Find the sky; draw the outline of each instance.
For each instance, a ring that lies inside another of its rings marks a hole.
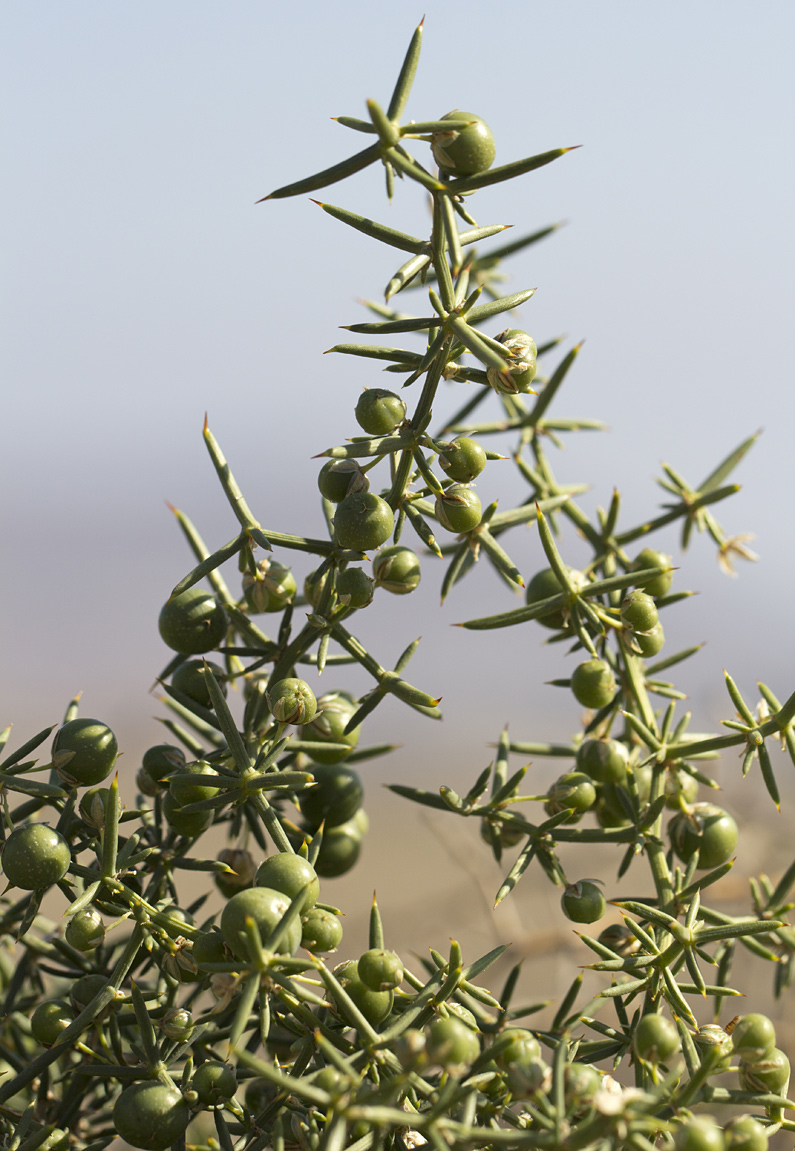
[[[165,501],[189,514],[213,548],[236,530],[201,440],[205,413],[252,507],[267,529],[313,535],[322,530],[313,455],[355,433],[352,410],[363,386],[385,386],[368,364],[322,353],[343,337],[338,327],[365,318],[357,299],[376,298],[401,259],[322,213],[306,197],[256,204],[272,189],[339,160],[362,143],[330,117],[365,114],[366,97],[386,104],[408,41],[423,12],[409,5],[275,3],[140,0],[135,5],[41,0],[34,5],[2,3],[3,286],[2,615],[2,723],[14,722],[16,742],[60,719],[71,696],[83,691],[82,712],[111,724],[131,761],[163,735],[151,686],[168,659],[155,627],[159,606],[193,563]],[[665,459],[695,484],[749,433],[764,432],[735,475],[743,491],[716,511],[728,534],[753,532],[760,563],[743,565],[737,581],[720,574],[711,542],[697,537],[680,563],[679,585],[700,592],[665,617],[670,646],[707,645],[680,673],[703,731],[732,716],[721,671],[730,669],[753,704],[757,678],[785,698],[795,686],[792,619],[793,505],[791,338],[793,303],[793,5],[784,1],[695,0],[687,5],[578,0],[481,3],[426,0],[423,56],[406,116],[429,120],[460,106],[485,118],[497,138],[497,164],[560,146],[582,145],[554,164],[476,197],[478,223],[511,223],[523,232],[565,220],[557,234],[506,265],[511,289],[538,287],[517,318],[538,340],[586,341],[553,414],[601,419],[609,432],[583,434],[553,458],[559,478],[593,485],[581,502],[590,510],[621,489],[627,525],[651,515],[665,496],[653,483]],[[409,678],[444,698],[445,723],[433,724],[389,702],[378,715],[373,738],[399,740],[404,750],[371,768],[380,780],[421,771],[438,783],[471,777],[490,760],[489,744],[508,720],[517,740],[563,738],[580,723],[575,704],[545,681],[569,673],[564,653],[536,627],[472,635],[448,625],[519,603],[484,569],[438,608],[439,571],[428,558],[417,595],[388,601],[379,618],[362,616],[361,633],[387,666],[415,635],[424,635]],[[427,206],[414,187],[401,186],[390,207],[376,168],[319,195],[418,236],[427,230]],[[526,578],[544,564],[535,533],[524,532],[510,546]],[[484,497],[523,498],[508,473],[482,485]],[[658,542],[674,552],[673,532]]]

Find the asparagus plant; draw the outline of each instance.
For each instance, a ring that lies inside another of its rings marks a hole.
[[[501,295],[499,266],[553,230],[494,241],[504,229],[472,218],[472,195],[556,161],[566,147],[495,166],[495,137],[479,115],[457,109],[419,122],[404,119],[423,32],[415,31],[387,108],[368,100],[368,119],[338,118],[367,145],[330,169],[273,191],[266,200],[317,192],[370,165],[382,165],[390,199],[398,180],[431,201],[431,236],[418,238],[324,201],[326,214],[400,253],[401,262],[366,321],[348,326],[355,339],[332,349],[389,373],[393,388],[369,387],[355,402],[352,438],[322,451],[317,481],[328,531],[322,539],[284,532],[257,520],[206,422],[204,440],[237,523],[230,541],[210,550],[187,515],[173,508],[196,563],[165,597],[158,630],[171,655],[161,673],[169,740],[145,751],[128,806],[120,798],[115,734],[71,702],[42,762],[49,726],[2,760],[2,832],[0,1124],[9,1151],[101,1150],[118,1137],[145,1151],[188,1145],[231,1151],[445,1148],[760,1150],[777,1130],[794,1131],[788,1060],[752,993],[736,1015],[731,961],[740,947],[773,967],[777,996],[791,983],[795,935],[789,922],[795,863],[777,880],[752,878],[749,912],[735,917],[710,906],[710,889],[731,870],[740,835],[736,821],[711,800],[715,759],[733,749],[780,806],[769,743],[779,741],[795,762],[795,694],[782,703],[765,684],[753,705],[725,675],[732,713],[723,734],[695,734],[669,671],[698,650],[664,651],[663,616],[685,597],[678,562],[652,545],[657,532],[679,522],[683,551],[696,531],[712,538],[723,566],[748,553],[742,537],[725,535],[714,507],[737,490],[730,475],[754,442],[751,436],[695,486],[666,464],[663,508],[633,528],[622,525],[620,497],[590,517],[576,501],[585,485],[557,481],[549,455],[565,438],[599,424],[551,414],[579,351],[510,326],[494,335],[484,329],[531,299],[532,289]],[[359,741],[369,715],[389,696],[429,718],[439,718],[439,693],[406,679],[413,643],[392,668],[357,638],[356,616],[416,590],[422,569],[439,573],[443,600],[479,561],[525,598],[524,606],[463,622],[465,629],[523,628],[565,647],[566,673],[554,682],[571,694],[574,735],[568,743],[516,741],[499,732],[495,759],[463,795],[439,779],[434,790],[392,785],[406,799],[473,821],[505,873],[498,904],[528,875],[559,887],[561,914],[577,925],[601,989],[584,1003],[579,973],[555,1009],[517,1004],[518,963],[499,989],[481,979],[505,948],[465,960],[458,942],[413,966],[391,949],[374,899],[366,950],[349,947],[327,881],[354,867],[367,827],[359,765],[391,749]],[[526,494],[514,509],[483,508],[474,481],[505,453],[487,445],[508,443]],[[575,874],[566,859],[569,843],[616,855],[616,890]],[[509,553],[509,532],[520,526],[536,529],[547,563],[525,579]],[[541,795],[522,794],[527,767],[545,757],[564,760],[566,771]],[[454,415],[437,416],[449,381],[466,397]],[[353,664],[373,681],[362,695],[341,686]],[[591,556],[576,568],[566,560],[575,534]],[[222,851],[207,850],[210,827],[227,837]],[[619,884],[633,868],[631,895]],[[320,693],[321,673],[336,686]]]

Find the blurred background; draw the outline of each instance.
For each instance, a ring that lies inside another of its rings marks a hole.
[[[367,96],[385,105],[421,9],[406,5],[175,1],[118,5],[41,1],[1,8],[4,180],[0,191],[4,224],[2,523],[2,721],[15,723],[14,745],[60,718],[71,696],[83,691],[82,711],[107,723],[118,733],[128,789],[144,749],[164,737],[151,685],[169,657],[156,632],[158,609],[193,561],[164,500],[189,514],[212,549],[233,536],[236,527],[201,441],[205,411],[245,495],[266,528],[310,535],[323,533],[313,455],[357,432],[352,410],[362,386],[390,386],[371,364],[322,353],[345,336],[338,326],[367,318],[356,299],[378,298],[401,257],[321,213],[306,197],[255,205],[260,196],[359,150],[362,139],[329,120],[339,114],[362,116]],[[603,419],[610,431],[573,437],[553,460],[559,479],[593,485],[581,502],[590,510],[622,490],[625,527],[651,516],[666,497],[653,483],[665,459],[695,485],[749,433],[765,430],[734,476],[743,491],[715,513],[729,534],[754,532],[759,564],[740,563],[739,580],[720,574],[712,541],[698,536],[682,560],[674,531],[651,542],[677,554],[677,585],[701,593],[665,614],[669,651],[703,640],[707,647],[677,676],[703,732],[733,714],[722,683],[725,666],[754,703],[758,678],[784,698],[793,689],[793,498],[791,356],[793,293],[793,5],[712,0],[675,4],[427,1],[423,55],[406,118],[431,119],[459,107],[483,116],[497,137],[497,164],[567,144],[584,147],[513,183],[482,191],[470,205],[479,223],[516,223],[515,235],[565,220],[557,234],[505,265],[510,289],[539,288],[515,320],[538,340],[587,341],[552,414]],[[571,667],[538,627],[472,634],[449,624],[520,604],[484,564],[438,608],[442,564],[427,559],[419,592],[369,609],[355,628],[387,667],[414,636],[424,636],[408,678],[443,699],[445,720],[435,724],[389,700],[373,717],[370,737],[403,745],[367,768],[368,804],[378,824],[356,892],[400,876],[393,905],[411,910],[430,869],[442,894],[479,884],[493,898],[500,872],[483,858],[480,876],[467,875],[463,860],[477,834],[448,820],[439,825],[379,788],[393,779],[465,788],[487,763],[504,722],[518,740],[566,739],[581,719],[568,693],[543,684]],[[428,234],[428,206],[415,185],[401,186],[389,207],[380,168],[371,168],[319,196],[419,236]],[[479,487],[484,504],[501,494],[504,508],[526,495],[505,464],[488,468]],[[545,565],[536,532],[516,530],[505,542],[526,578]],[[732,802],[752,816],[758,781],[748,781]],[[540,791],[556,772],[534,764],[527,779]],[[484,895],[483,939],[515,928],[494,926]],[[584,555],[570,533],[561,546],[572,564]],[[408,939],[426,926],[430,910],[409,917]],[[337,682],[330,670],[318,687],[366,686],[366,679]],[[730,756],[717,771],[736,782],[740,763]],[[420,293],[399,306],[422,311]],[[450,411],[464,393],[449,391]]]

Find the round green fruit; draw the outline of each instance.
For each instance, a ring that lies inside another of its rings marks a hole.
[[[711,1116],[705,1115],[697,1115],[677,1124],[673,1131],[673,1143],[675,1151],[724,1151],[724,1142],[722,1130]]]
[[[452,1076],[461,1076],[480,1054],[480,1045],[478,1033],[454,1016],[434,1020],[428,1027],[426,1037],[426,1052],[430,1064],[440,1066]]]
[[[61,834],[46,824],[40,823],[16,828],[6,839],[0,859],[7,883],[25,890],[35,891],[49,888],[65,877],[71,862],[70,846]]]
[[[348,567],[337,576],[336,585],[336,591],[339,598],[348,597],[350,607],[358,609],[368,606],[372,602],[376,583],[360,567]]]
[[[468,437],[458,437],[449,444],[439,455],[439,464],[451,480],[460,483],[471,483],[484,469],[487,461],[486,452],[478,442]]]
[[[169,790],[163,797],[162,802],[163,815],[170,827],[180,835],[192,838],[199,836],[212,825],[214,816],[212,810],[202,810],[191,812],[184,812]]]
[[[785,1052],[775,1047],[762,1058],[751,1061],[740,1059],[739,1072],[740,1086],[742,1090],[765,1093],[787,1094],[790,1077],[790,1062]]]
[[[726,1151],[767,1151],[768,1145],[768,1139],[765,1127],[757,1120],[749,1115],[743,1115],[730,1120],[724,1128],[724,1135]]]
[[[498,1050],[494,1057],[497,1065],[500,1069],[505,1070],[513,1063],[527,1063],[540,1058],[541,1051],[539,1042],[533,1033],[526,1029],[509,1027],[502,1031],[498,1039]]]
[[[758,1013],[750,1013],[740,1017],[731,1032],[732,1043],[735,1054],[741,1059],[751,1062],[758,1061],[765,1058],[776,1046],[776,1035],[775,1028],[771,1020],[765,1015]]]
[[[178,1089],[155,1081],[139,1082],[126,1088],[117,1099],[113,1111],[113,1122],[119,1136],[133,1147],[146,1151],[164,1151],[183,1136],[190,1119],[189,1106]]]
[[[343,929],[341,921],[338,916],[322,908],[314,907],[301,916],[302,931],[301,946],[312,953],[329,953],[337,950],[343,937]]]
[[[302,679],[288,677],[273,684],[267,691],[267,700],[273,716],[277,722],[299,725],[310,723],[316,714],[317,704],[315,696],[308,684]]]
[[[434,159],[441,171],[451,176],[468,177],[487,171],[493,163],[496,152],[494,138],[487,124],[478,116],[457,109],[443,116],[440,120],[466,120],[470,122],[465,128],[436,131],[431,138],[431,147]]]
[[[355,417],[361,428],[370,435],[379,437],[388,435],[404,420],[406,413],[406,405],[400,396],[388,390],[377,388],[364,390],[358,401],[355,410]]]
[[[398,545],[381,549],[373,559],[373,573],[377,586],[397,595],[405,595],[415,590],[420,583],[421,575],[419,557],[411,549]]]
[[[637,571],[654,567],[670,567],[672,560],[671,556],[647,547],[640,552],[631,565],[631,571]],[[669,592],[672,583],[673,571],[667,571],[659,575],[651,577],[638,584],[647,594],[656,598],[664,596]]]
[[[31,1017],[31,1030],[35,1038],[43,1045],[49,1047],[53,1045],[61,1034],[73,1021],[75,1017],[72,1009],[68,1003],[58,998],[40,1003],[35,1009]]]
[[[194,961],[200,969],[207,970],[206,964],[223,963],[229,958],[224,945],[222,933],[215,928],[197,935],[194,939],[191,954]]]
[[[602,918],[606,910],[606,902],[600,888],[591,881],[583,880],[568,886],[562,895],[561,904],[564,913],[568,919],[574,922],[590,924]]]
[[[312,768],[315,784],[299,793],[301,813],[310,827],[316,830],[322,822],[329,829],[348,822],[362,805],[363,789],[359,775],[350,768],[340,764],[320,764]]]
[[[333,878],[345,874],[352,869],[360,856],[363,837],[367,830],[368,819],[363,809],[359,809],[354,818],[345,823],[325,829],[320,850],[315,863],[316,873],[323,878]]]
[[[555,815],[570,808],[572,813],[567,822],[575,822],[596,803],[596,790],[590,777],[582,772],[568,772],[558,778],[548,791],[545,810],[548,815]]]
[[[358,961],[358,974],[363,983],[373,991],[387,991],[396,989],[402,981],[404,973],[402,962],[397,954],[393,951],[380,948],[372,948],[363,954]]]
[[[512,356],[501,370],[490,366],[487,370],[487,378],[490,385],[499,393],[513,394],[530,392],[537,370],[537,350],[535,342],[527,333],[516,329],[507,329],[496,337],[497,341],[503,344]]]
[[[458,484],[453,484],[437,497],[435,503],[435,514],[440,524],[448,531],[459,534],[469,532],[478,526],[481,521],[482,513],[481,501],[472,488]]]
[[[166,743],[149,748],[142,757],[142,767],[156,785],[162,785],[167,776],[184,766],[186,762],[185,754],[181,748]]]
[[[681,1042],[677,1026],[668,1018],[658,1013],[647,1013],[639,1019],[633,1037],[633,1044],[635,1055],[649,1063],[666,1063],[673,1054],[680,1049]]]
[[[631,645],[644,659],[653,658],[662,650],[665,642],[665,634],[661,623],[657,623],[648,633],[632,633],[631,640]]]
[[[110,774],[118,755],[117,741],[111,729],[99,721],[87,718],[77,718],[66,723],[57,731],[52,744],[52,762],[59,774],[67,783],[82,786],[92,786],[100,783]]]
[[[191,1086],[201,1104],[205,1106],[213,1106],[230,1099],[234,1096],[238,1085],[235,1070],[231,1065],[217,1060],[206,1060],[197,1067],[193,1075]]]
[[[207,671],[211,673],[223,696],[227,696],[227,687],[224,669],[216,663],[202,660],[190,660],[181,664],[172,675],[171,686],[177,691],[205,709],[211,710],[213,706],[207,683]]]
[[[335,692],[322,696],[318,701],[318,712],[312,722],[305,729],[306,740],[316,743],[342,744],[345,748],[314,749],[309,753],[314,762],[321,764],[335,764],[347,758],[358,743],[361,729],[358,725],[346,734],[345,727],[358,709],[358,704],[345,693]]]
[[[246,572],[242,581],[242,590],[250,611],[255,614],[259,613],[283,611],[294,599],[297,589],[296,581],[289,566],[284,565],[277,561],[266,558],[258,563],[255,573]]]
[[[607,739],[585,739],[577,750],[576,759],[577,768],[594,780],[601,783],[609,782],[623,783],[626,778],[629,754],[625,745],[617,740]]]
[[[318,487],[321,493],[326,499],[335,504],[340,502],[355,491],[366,491],[369,486],[369,482],[363,473],[357,461],[353,459],[331,459],[323,466],[318,476]]]
[[[177,806],[182,807],[213,798],[219,794],[219,788],[208,783],[198,782],[183,777],[188,776],[201,778],[218,776],[217,770],[208,762],[201,760],[184,765],[169,781],[168,786],[169,792]]]
[[[390,1014],[394,1000],[393,991],[375,991],[368,987],[359,976],[357,960],[349,960],[334,968],[334,975],[347,994],[371,1025],[375,1026],[382,1021]],[[345,1007],[340,1003],[340,1010],[344,1013]]]
[[[258,868],[255,878],[255,886],[268,888],[282,893],[292,900],[306,890],[303,907],[306,911],[315,904],[319,895],[319,881],[315,870],[308,860],[292,852],[281,852],[267,858]]]
[[[244,849],[224,848],[218,854],[217,859],[231,868],[234,874],[216,872],[214,876],[216,885],[223,895],[229,898],[236,893],[253,885],[256,869],[256,865],[250,852]]]
[[[250,959],[248,939],[246,931],[246,920],[249,916],[257,926],[263,945],[289,908],[291,901],[284,893],[268,888],[256,886],[238,893],[227,902],[223,910],[220,924],[225,943],[239,959]],[[296,918],[288,928],[281,941],[280,953],[293,954],[300,945],[301,933],[300,920]]]
[[[544,600],[561,594],[564,589],[558,577],[552,568],[545,568],[536,573],[529,581],[526,590],[525,596],[528,606],[534,605]],[[567,626],[568,618],[562,606],[536,617],[536,622],[547,628],[556,629],[561,629]],[[573,586],[577,589],[584,587],[587,582],[583,574],[573,569],[568,569],[568,574]]]
[[[229,623],[226,611],[213,594],[196,587],[192,587],[169,601],[161,609],[158,624],[161,637],[168,646],[181,654],[196,655],[208,652],[216,648],[226,636]]]
[[[165,1012],[161,1022],[162,1029],[168,1038],[179,1042],[183,1042],[190,1038],[193,1032],[194,1024],[192,1013],[187,1008],[172,1008]]]
[[[668,826],[668,836],[675,852],[682,861],[687,862],[697,853],[697,868],[710,870],[720,866],[732,858],[738,844],[739,834],[736,822],[728,813],[716,806],[708,803],[696,803],[686,812],[681,812],[673,817]]]
[[[391,536],[394,526],[394,511],[385,500],[371,492],[359,492],[348,496],[338,504],[334,520],[334,530],[336,541],[339,547],[359,552],[364,552],[379,547]]]
[[[656,627],[659,621],[657,608],[651,595],[641,590],[633,590],[626,595],[621,604],[621,620],[624,626],[636,632],[647,633]]]
[[[586,708],[597,710],[607,706],[613,699],[616,689],[616,682],[612,669],[604,660],[593,658],[579,664],[572,674],[570,684],[572,692],[579,703]]]
[[[80,952],[88,952],[101,945],[105,937],[105,927],[101,914],[92,908],[86,908],[76,913],[69,921],[65,930],[65,936],[66,942]]]

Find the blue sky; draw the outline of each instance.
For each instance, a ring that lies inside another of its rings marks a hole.
[[[362,114],[368,95],[385,102],[420,10],[408,5],[136,2],[3,5],[4,286],[3,609],[3,717],[29,730],[58,720],[71,693],[84,690],[84,711],[117,727],[131,757],[161,737],[148,689],[166,658],[154,626],[159,607],[191,562],[164,500],[191,514],[212,546],[229,539],[235,528],[201,444],[205,411],[257,515],[275,530],[320,531],[313,454],[353,433],[352,410],[362,385],[383,383],[364,365],[321,354],[340,338],[338,326],[362,318],[356,297],[378,295],[396,263],[391,253],[329,219],[305,198],[255,205],[271,188],[335,161],[360,142],[329,117]],[[587,342],[556,413],[602,418],[612,430],[571,442],[555,467],[562,478],[593,482],[586,506],[608,502],[614,484],[624,492],[627,522],[650,514],[661,498],[652,482],[663,458],[696,482],[750,431],[765,432],[736,475],[744,490],[718,514],[729,532],[754,531],[761,560],[732,582],[719,574],[710,542],[697,539],[683,564],[682,583],[701,592],[665,624],[674,641],[707,640],[706,651],[681,675],[705,726],[730,716],[720,669],[732,670],[750,696],[759,677],[785,696],[793,686],[791,594],[793,473],[790,342],[793,300],[793,6],[789,3],[493,3],[427,1],[423,57],[407,115],[423,120],[462,106],[483,116],[495,131],[499,162],[562,145],[584,146],[543,170],[477,197],[478,222],[514,223],[523,231],[565,219],[559,234],[509,265],[511,288],[539,287],[519,319],[540,341],[557,334]],[[514,604],[509,592],[482,573],[437,611],[439,576],[428,561],[418,596],[389,603],[390,632],[378,642],[386,663],[417,633],[425,637],[412,668],[415,680],[446,696],[447,725],[406,726],[403,741],[433,753],[458,734],[483,746],[510,717],[521,739],[561,736],[578,721],[562,694],[539,684],[565,672],[560,649],[543,649],[537,628],[468,639],[449,623]],[[426,204],[408,187],[387,206],[374,168],[320,196],[419,235],[426,227]],[[527,576],[540,565],[537,540],[526,534],[514,549]],[[405,719],[393,708],[380,735]]]

